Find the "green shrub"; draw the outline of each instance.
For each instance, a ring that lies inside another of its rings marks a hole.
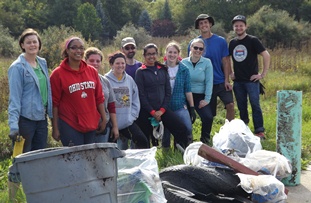
[[[10,35],[9,30],[8,28],[4,28],[0,23],[0,56],[7,57],[13,57],[17,55],[19,50],[18,42]]]
[[[61,57],[62,45],[63,44],[65,39],[71,36],[77,36],[83,39],[82,34],[78,32],[73,29],[62,25],[61,27],[53,26],[46,29],[45,29],[41,35],[42,41],[42,50],[41,50],[39,55],[47,60],[48,66],[49,68],[53,69],[57,67],[61,61],[62,59]]]
[[[150,36],[144,28],[140,27],[136,27],[131,23],[129,23],[122,27],[123,28],[119,31],[117,31],[117,34],[115,38],[114,36],[114,46],[120,48],[121,46],[121,40],[126,37],[132,37],[135,39],[136,45],[140,48],[141,48],[146,44],[150,42],[151,42],[152,37]]]

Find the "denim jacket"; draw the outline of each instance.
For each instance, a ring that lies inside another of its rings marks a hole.
[[[8,109],[9,119],[9,123],[10,131],[19,130],[18,124],[20,115],[28,119],[36,121],[45,120],[46,118],[46,113],[52,119],[52,98],[51,89],[46,60],[42,58],[37,56],[37,60],[47,80],[48,102],[47,109],[43,105],[42,98],[40,94],[39,85],[39,81],[36,74],[33,69],[30,65],[26,60],[23,53],[12,63],[8,71],[9,87],[10,92],[9,99],[9,105]]]

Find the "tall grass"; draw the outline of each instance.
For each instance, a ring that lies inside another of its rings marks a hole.
[[[263,148],[267,150],[276,151],[276,137],[277,91],[282,90],[295,90],[303,92],[302,110],[302,162],[304,168],[311,159],[311,95],[310,91],[311,71],[310,46],[306,46],[299,50],[292,49],[290,50],[280,48],[273,50],[269,50],[272,57],[270,70],[266,78],[262,81],[266,88],[266,94],[261,97],[261,103],[266,131],[267,139],[262,142]],[[7,81],[7,70],[10,64],[15,59],[8,59],[0,58],[0,131],[2,135],[0,139],[1,144],[0,149],[0,198],[1,202],[7,202],[7,185],[6,187],[8,165],[11,163],[10,156],[12,152],[10,140],[8,138],[9,129],[7,125],[8,84]],[[160,168],[183,163],[181,152],[172,150],[164,151],[160,148],[157,152],[156,157]],[[212,130],[212,135],[219,131],[220,127],[225,123],[225,109],[220,101],[217,110],[217,115],[214,119]],[[102,73],[108,72],[110,68],[108,61],[108,54],[113,53],[120,48],[112,46],[102,47],[105,57]],[[162,61],[166,45],[171,39],[169,38],[154,38],[153,42],[157,44],[159,48],[159,59]],[[179,37],[173,39],[181,43],[183,56],[186,56],[189,37]],[[194,139],[198,141],[200,136],[201,123],[198,118],[193,125],[193,131]],[[142,50],[137,50],[136,58],[141,61],[143,60],[142,54]],[[49,135],[49,146],[57,146],[58,144],[53,141]],[[21,193],[19,197],[19,203],[26,199]],[[240,117],[236,106],[235,111],[236,118]],[[248,126],[253,129],[252,120]],[[252,113],[250,107],[248,112]]]

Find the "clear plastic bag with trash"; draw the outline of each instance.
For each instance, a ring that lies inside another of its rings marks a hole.
[[[118,172],[117,185],[118,203],[135,203],[140,202],[145,203],[149,203],[168,202],[165,198],[161,182],[159,175],[158,166],[155,156],[157,148],[153,147],[149,149],[130,149],[124,151],[126,155],[124,157],[117,160]]]
[[[284,178],[289,176],[292,172],[292,166],[289,160],[284,156],[276,152],[264,150],[259,150],[249,154],[244,158],[240,158],[239,162],[244,165],[255,171],[268,175],[272,175],[278,179],[280,180]]]
[[[260,142],[260,138],[254,135],[249,128],[242,120],[239,119],[235,119],[231,121],[226,120],[224,125],[220,128],[219,132],[214,135],[213,140],[213,146],[223,152],[225,152],[229,150],[234,150],[237,155],[241,157],[245,157],[246,155],[255,151],[263,149],[262,148],[262,146]]]
[[[287,196],[285,193],[285,185],[273,176],[271,175],[258,175],[258,176],[239,173],[237,173],[241,181],[240,186],[248,193],[252,193],[252,201],[256,203],[285,203],[287,198]]]

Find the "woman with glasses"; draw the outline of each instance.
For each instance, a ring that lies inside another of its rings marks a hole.
[[[145,45],[143,52],[144,61],[141,67],[136,71],[136,75],[135,80],[138,86],[140,102],[142,107],[140,111],[139,117],[137,122],[140,127],[149,140],[153,135],[153,127],[151,124],[150,119],[154,118],[158,122],[162,121],[164,125],[173,135],[177,144],[184,148],[188,145],[188,135],[186,127],[179,117],[175,115],[173,111],[168,108],[170,100],[171,94],[171,89],[167,67],[157,61],[158,49],[156,45],[152,43]],[[154,138],[152,143],[154,146],[158,144]]]
[[[104,133],[96,134],[95,141],[97,143],[106,142],[110,141],[115,142],[119,137],[119,132],[117,123],[116,112],[115,103],[116,101],[114,93],[111,85],[108,79],[104,76],[98,73],[102,87],[102,88],[105,98],[104,104],[105,108],[107,123]],[[89,47],[85,52],[85,59],[86,63],[94,67],[99,72],[102,67],[103,55],[103,54],[98,48],[94,47]]]
[[[55,69],[53,71],[50,78],[51,82],[53,103],[53,129],[52,136],[57,141],[61,140],[63,146],[70,146],[94,143],[96,131],[99,133],[104,131],[106,126],[106,116],[104,108],[104,97],[102,91],[101,83],[99,79],[97,70],[83,61],[84,51],[84,42],[78,37],[72,37],[65,41],[62,53],[64,59],[59,66]],[[101,119],[100,124],[97,122]]]
[[[207,124],[213,121],[213,115],[209,104],[211,99],[213,83],[213,67],[210,59],[201,56],[204,50],[204,42],[201,38],[196,38],[191,42],[190,47],[190,56],[181,61],[186,65],[190,72],[191,84],[191,89],[193,96],[195,110],[196,110],[200,117],[202,122],[201,135],[200,139],[203,143],[210,144],[210,139],[211,127]]]

